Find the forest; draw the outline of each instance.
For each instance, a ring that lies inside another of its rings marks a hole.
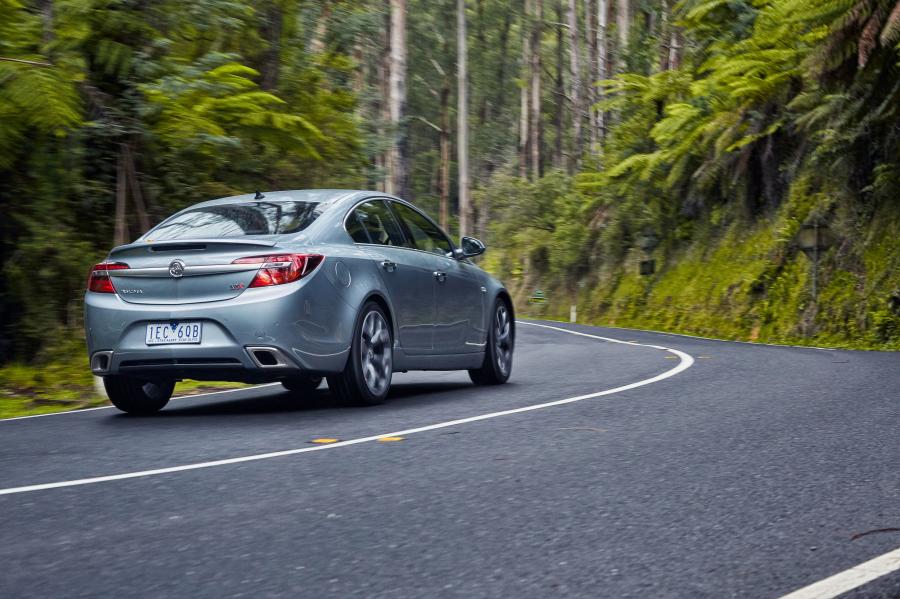
[[[64,389],[53,397],[82,402],[91,389],[80,325],[87,268],[175,210],[201,200],[260,190],[320,187],[377,189],[405,197],[430,212],[452,233],[481,237],[490,248],[481,263],[509,286],[521,315],[566,319],[575,305],[579,322],[665,330],[733,339],[900,350],[900,2],[885,0],[199,0],[0,0],[0,394],[43,398],[38,388]],[[810,221],[826,226],[832,243],[821,251],[813,293],[810,261],[798,247],[797,234]],[[528,302],[538,289],[547,300]]]

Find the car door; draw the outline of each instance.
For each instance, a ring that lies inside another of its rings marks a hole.
[[[464,261],[457,260],[453,257],[453,245],[439,227],[423,214],[406,204],[392,201],[391,206],[397,214],[419,253],[428,260],[434,279],[436,310],[433,343],[435,354],[456,354],[482,351],[484,347],[484,294],[474,266]]]
[[[433,349],[433,326],[435,315],[435,307],[433,269],[411,246],[395,216],[388,207],[384,200],[372,199],[357,205],[347,217],[345,223],[347,231],[356,243],[360,244],[374,260],[390,297],[398,332],[400,345],[405,353],[412,355],[430,354]]]

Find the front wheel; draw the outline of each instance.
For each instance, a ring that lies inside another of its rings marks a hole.
[[[511,372],[514,344],[514,330],[509,307],[505,300],[498,298],[495,303],[490,326],[483,364],[477,369],[472,369],[468,371],[470,377],[473,382],[480,385],[493,385],[505,383],[508,379]]]
[[[356,324],[350,352],[345,369],[342,373],[327,377],[329,387],[341,402],[363,405],[376,405],[384,402],[387,397],[391,382],[393,369],[392,354],[392,333],[383,309],[376,302],[367,302],[360,312]]]
[[[103,378],[104,386],[111,403],[120,410],[129,414],[140,415],[149,415],[157,412],[166,406],[174,391],[175,381],[159,379],[150,380],[120,375],[110,375]]]

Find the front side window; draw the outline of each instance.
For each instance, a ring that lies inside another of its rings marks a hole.
[[[230,238],[252,235],[294,234],[304,230],[315,221],[327,205],[316,202],[289,201],[253,202],[214,205],[188,210],[162,222],[146,236],[154,241],[175,239]]]
[[[405,247],[406,241],[401,229],[394,216],[383,201],[375,200],[365,202],[357,207],[347,219],[347,231],[356,243],[369,243],[383,245]]]
[[[446,256],[452,252],[452,246],[450,242],[440,229],[420,213],[405,205],[395,201],[392,206],[405,225],[411,236],[417,249]]]

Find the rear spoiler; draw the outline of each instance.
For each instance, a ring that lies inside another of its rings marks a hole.
[[[116,247],[111,250],[110,256],[119,258],[131,255],[145,255],[149,253],[207,251],[237,252],[272,247],[276,245],[276,241],[253,239],[231,238],[232,239],[213,238],[211,239],[187,239],[179,240],[143,241],[139,240],[133,243]]]

